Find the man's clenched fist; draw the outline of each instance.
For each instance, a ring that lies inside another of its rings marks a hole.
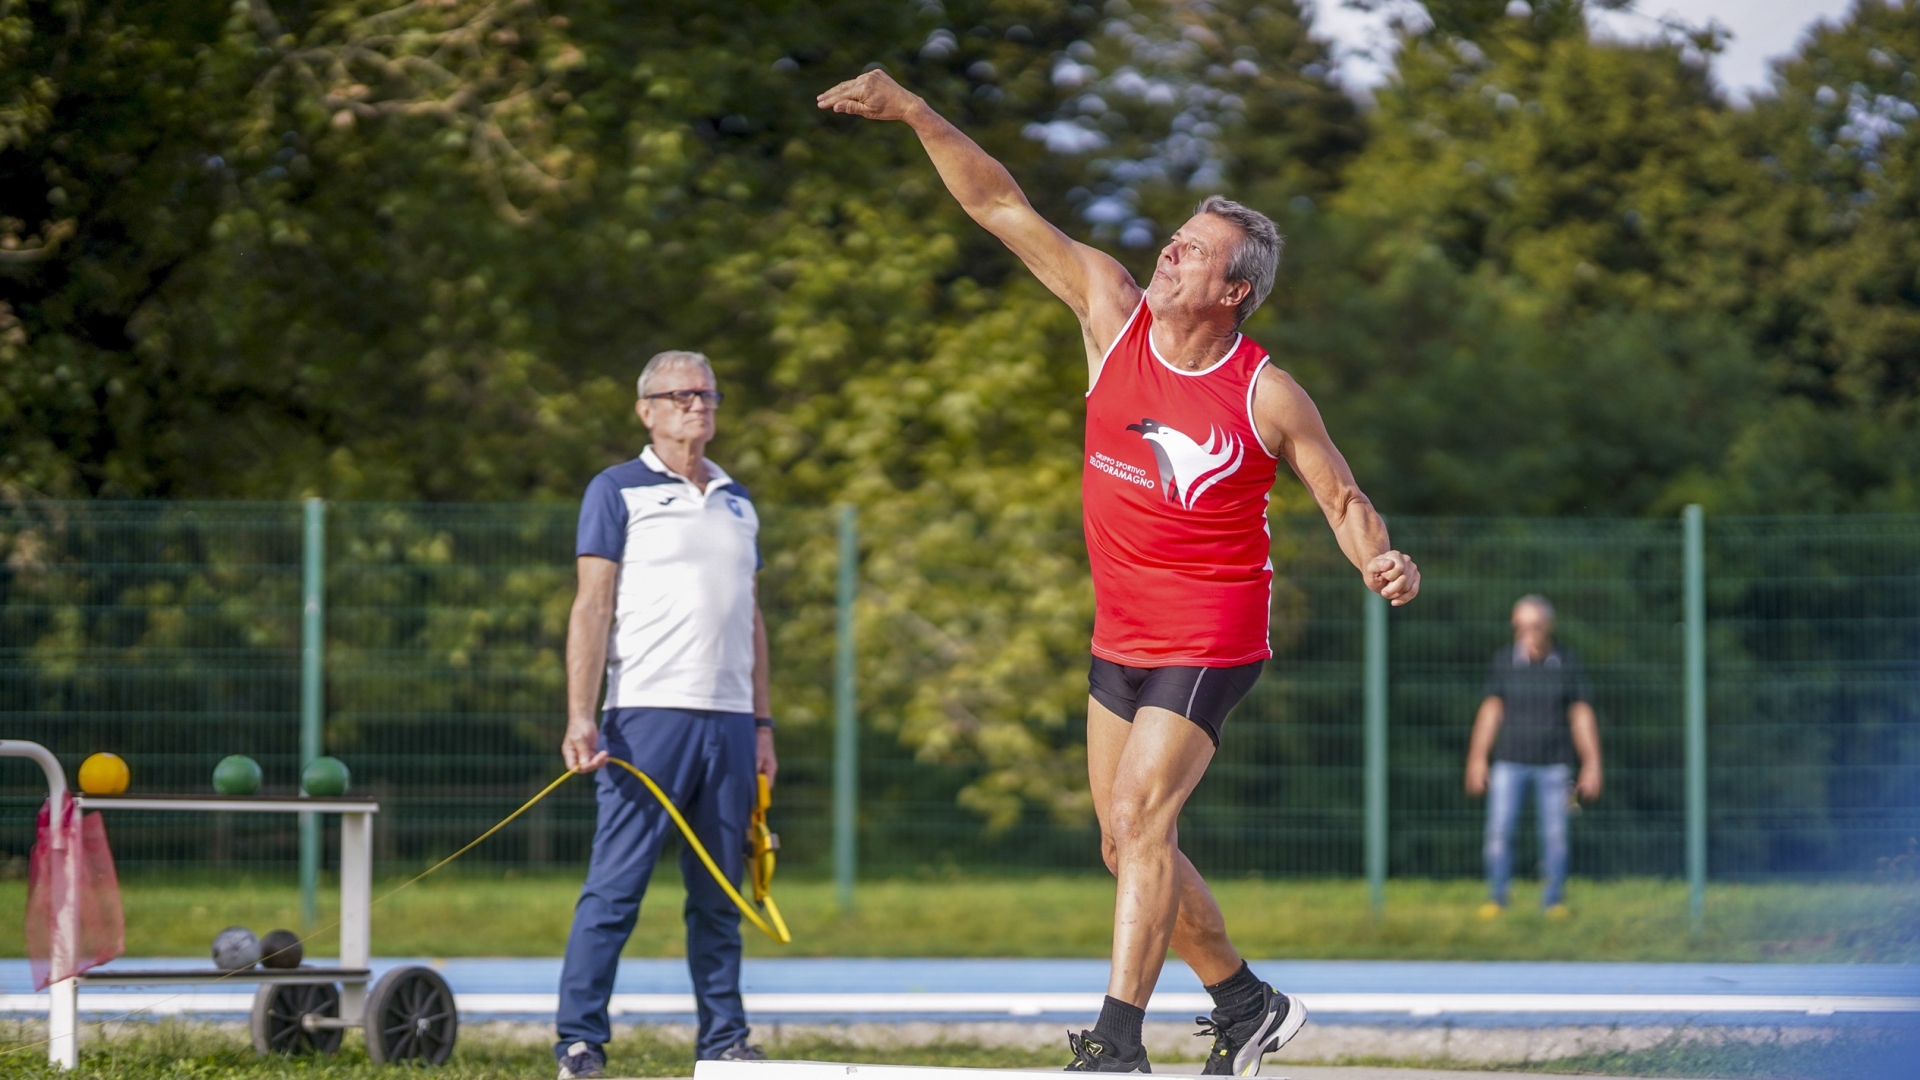
[[[1386,599],[1394,606],[1402,606],[1411,601],[1418,593],[1420,585],[1420,572],[1414,561],[1399,551],[1389,551],[1372,559],[1364,569],[1363,574],[1366,586]]]

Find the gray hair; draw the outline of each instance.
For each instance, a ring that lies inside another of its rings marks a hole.
[[[1255,210],[1219,195],[1212,195],[1201,201],[1194,213],[1215,215],[1236,225],[1243,234],[1243,241],[1236,247],[1224,274],[1228,281],[1245,281],[1252,287],[1236,309],[1236,325],[1244,323],[1265,300],[1273,287],[1285,240],[1271,219]]]
[[[1516,612],[1520,607],[1532,606],[1542,613],[1548,623],[1556,622],[1556,615],[1554,607],[1548,599],[1542,595],[1536,593],[1523,596],[1513,605]]]
[[[656,354],[649,359],[637,381],[637,395],[644,399],[660,373],[669,367],[682,366],[696,367],[704,371],[717,388],[717,378],[707,357],[699,352],[684,350],[668,350]]]

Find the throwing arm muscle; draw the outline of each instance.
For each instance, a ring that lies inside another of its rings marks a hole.
[[[969,216],[1008,247],[1050,291],[1067,303],[1081,323],[1092,369],[1117,337],[1142,294],[1129,272],[1108,254],[1073,240],[1035,211],[1007,169],[921,99],[900,86],[883,71],[875,70],[834,86],[816,99],[821,108],[871,119],[903,121],[915,131],[945,185]]]
[[[1316,499],[1346,556],[1362,573],[1366,586],[1396,606],[1402,606],[1418,595],[1420,570],[1409,557],[1393,549],[1385,523],[1357,484],[1346,461],[1331,440],[1316,406],[1303,389],[1287,374],[1269,365],[1259,374],[1253,405],[1255,427],[1264,444],[1285,459]]]

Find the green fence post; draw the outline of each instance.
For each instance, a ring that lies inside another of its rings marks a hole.
[[[847,504],[840,509],[837,597],[837,632],[834,695],[835,732],[833,770],[833,867],[839,906],[844,913],[852,910],[857,862],[856,829],[858,731],[855,708],[854,606],[858,557],[855,507]]]
[[[1696,504],[1684,508],[1684,565],[1685,645],[1684,649],[1685,715],[1686,861],[1691,932],[1697,936],[1703,928],[1707,864],[1706,653],[1704,579],[1704,532],[1702,508]]]
[[[300,687],[300,769],[323,754],[324,660],[326,505],[321,498],[309,498],[304,503],[301,678]],[[310,812],[299,814],[301,914],[304,927],[310,928],[317,922],[316,904],[322,841],[319,816]]]
[[[1364,640],[1364,753],[1365,827],[1364,856],[1371,908],[1377,916],[1384,911],[1384,886],[1388,869],[1387,786],[1388,601],[1369,590],[1365,595]]]

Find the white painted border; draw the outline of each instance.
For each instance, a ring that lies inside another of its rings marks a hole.
[[[1102,355],[1099,365],[1092,373],[1087,391],[1082,397],[1090,399],[1105,368],[1119,345],[1123,341],[1142,311],[1146,309],[1145,293],[1143,289],[1141,298],[1118,334]]]
[[[1218,361],[1204,369],[1191,371],[1180,368],[1167,360],[1158,349],[1152,338],[1151,329],[1149,326],[1148,343],[1152,357],[1169,371],[1180,376],[1194,378],[1206,376],[1216,371],[1233,357],[1244,340],[1244,336],[1237,331],[1232,345]]]
[[[1271,354],[1262,357],[1249,381],[1246,396],[1246,416],[1256,444],[1271,458],[1278,462],[1280,458],[1277,452],[1268,448],[1260,434],[1254,412],[1254,401],[1260,376],[1272,362]]]
[[[1505,1015],[1597,1014],[1715,1014],[1770,1013],[1824,1016],[1839,1013],[1920,1013],[1920,997],[1817,995],[1683,994],[1524,994],[1326,993],[1298,995],[1314,1014],[1399,1014],[1422,1017],[1456,1014]],[[749,1013],[797,1015],[998,1015],[1017,1017],[1098,1012],[1104,997],[1099,993],[919,993],[749,993],[743,996]],[[254,995],[216,992],[146,993],[82,991],[80,1005],[88,1013],[146,1010],[159,1014],[246,1012]],[[557,995],[549,993],[467,993],[457,995],[460,1012],[471,1014],[550,1014],[557,1010]],[[693,1015],[696,1007],[691,994],[616,994],[610,1000],[610,1012],[615,1016]],[[1156,994],[1147,1008],[1150,1013],[1189,1016],[1210,1011],[1213,1002],[1204,992]],[[0,994],[0,1013],[46,1013],[48,994]]]

